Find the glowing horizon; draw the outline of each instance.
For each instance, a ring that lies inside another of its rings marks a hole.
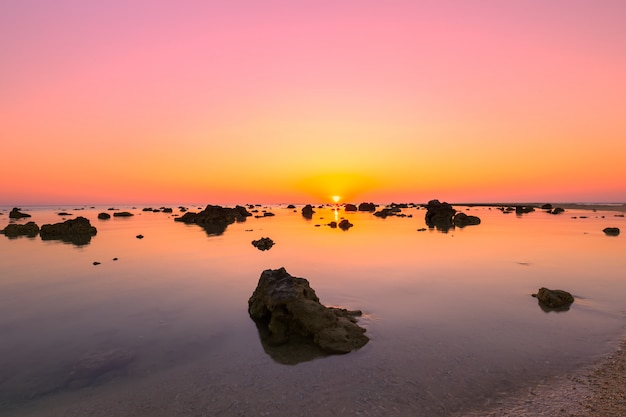
[[[255,2],[235,0],[226,4],[210,1],[179,5],[141,0],[134,2],[6,2],[0,6],[0,48],[3,58],[0,75],[0,134],[3,138],[0,205],[64,204],[257,203],[333,203],[332,196],[341,196],[341,202],[424,202],[433,198],[454,202],[544,201],[575,202],[626,202],[626,165],[619,160],[626,152],[626,119],[623,114],[626,37],[626,2],[530,1],[514,4],[499,2],[379,2]]]

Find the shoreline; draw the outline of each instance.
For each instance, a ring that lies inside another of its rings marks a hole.
[[[502,398],[496,398],[490,399],[479,408],[460,412],[453,416],[458,417],[527,417],[542,416],[567,417],[612,417],[622,415],[626,416],[626,338],[623,338],[616,350],[593,364],[576,370],[568,374],[545,379],[538,383],[518,390]]]

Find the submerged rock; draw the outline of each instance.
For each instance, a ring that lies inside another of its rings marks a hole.
[[[41,226],[40,233],[41,240],[61,240],[68,243],[72,243],[76,245],[84,245],[90,243],[91,237],[97,234],[97,229],[91,225],[88,219],[80,216],[74,219],[67,220],[64,222],[53,224],[45,224]]]
[[[620,229],[616,227],[608,227],[604,229],[603,230],[603,231],[606,235],[611,236],[618,236],[620,233]]]
[[[532,294],[533,297],[537,298],[540,303],[545,307],[552,309],[557,309],[567,307],[574,302],[574,298],[569,292],[561,290],[551,290],[543,287],[538,290],[537,294]]]
[[[117,349],[103,352],[96,352],[86,355],[81,358],[74,364],[63,387],[73,389],[82,388],[90,385],[100,378],[111,373],[125,371],[131,363],[135,360],[136,356],[133,352],[121,349]]]
[[[237,206],[234,208],[223,207],[216,205],[207,205],[205,209],[197,213],[187,211],[185,214],[174,219],[174,221],[181,222],[188,224],[196,224],[202,227],[208,235],[220,235],[224,233],[228,225],[237,222],[244,222],[248,217],[253,215],[243,206]]]
[[[9,214],[9,218],[17,219],[22,218],[26,218],[31,217],[31,215],[26,213],[23,213],[19,211],[21,209],[17,208],[13,208]]]
[[[39,232],[39,227],[36,223],[31,221],[25,224],[9,224],[2,230],[0,232],[1,233],[10,238],[14,238],[20,236],[35,237]]]
[[[370,339],[364,334],[365,330],[356,324],[356,317],[361,315],[361,311],[349,311],[344,309],[330,308],[320,304],[319,299],[307,280],[303,278],[293,277],[283,268],[275,270],[268,269],[262,272],[257,287],[248,302],[248,311],[252,319],[266,331],[266,342],[272,345],[278,345],[289,343],[293,338],[304,337],[309,339],[326,353],[346,353],[364,346]]]
[[[257,240],[254,240],[251,242],[253,246],[262,251],[268,250],[271,249],[274,244],[274,242],[271,238],[267,237],[263,237]]]

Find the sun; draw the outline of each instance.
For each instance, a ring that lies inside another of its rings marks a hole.
[[[341,197],[337,195],[333,195],[332,198],[332,200],[336,203],[338,203],[340,201]]]

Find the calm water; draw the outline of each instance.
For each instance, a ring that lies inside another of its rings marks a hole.
[[[135,217],[98,220],[96,215],[107,208],[23,208],[38,225],[62,221],[61,210],[89,218],[98,231],[89,244],[81,246],[36,238],[0,239],[0,415],[123,415],[188,415],[417,415],[444,416],[472,407],[498,394],[590,363],[613,349],[626,330],[626,241],[624,235],[608,237],[601,230],[608,225],[626,231],[626,221],[615,212],[570,210],[556,216],[539,211],[519,216],[483,207],[456,207],[481,218],[483,224],[445,232],[416,230],[424,226],[424,209],[403,209],[409,217],[378,218],[369,213],[349,213],[329,207],[317,210],[312,220],[305,220],[297,210],[276,206],[259,208],[274,212],[275,217],[253,218],[229,226],[222,236],[210,236],[198,226],[174,222],[172,214],[147,212],[127,207],[115,207],[135,213]],[[247,312],[247,302],[263,269],[280,268],[309,280],[323,304],[363,310],[361,321],[372,341],[363,348],[347,355],[312,358],[301,351],[266,351]],[[567,312],[544,312],[530,295],[542,286],[569,290],[577,299]],[[277,242],[270,251],[260,252],[249,243],[265,235]],[[355,225],[349,231],[331,229],[323,224],[346,217]],[[0,229],[10,223],[6,207],[0,214]]]

